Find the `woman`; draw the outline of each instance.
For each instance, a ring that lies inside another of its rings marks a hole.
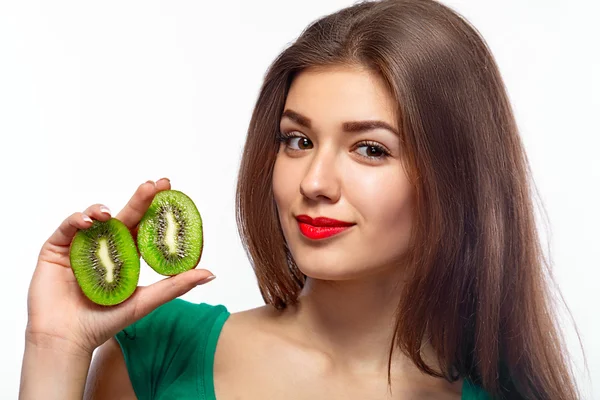
[[[249,127],[238,183],[237,216],[242,240],[256,273],[266,306],[230,315],[225,307],[189,303],[175,298],[213,278],[209,271],[196,269],[137,290],[134,296],[119,306],[106,309],[90,304],[80,293],[68,264],[68,248],[75,231],[89,227],[92,219],[107,220],[111,213],[99,204],[68,218],[43,246],[29,292],[29,319],[21,386],[21,398],[94,398],[309,399],[482,399],[490,397],[512,399],[577,399],[577,393],[548,295],[543,256],[537,235],[530,193],[530,173],[508,98],[492,55],[477,31],[454,11],[432,0],[388,0],[356,4],[312,23],[271,65],[259,95]],[[118,217],[133,231],[156,192],[171,188],[168,179],[142,184]],[[99,347],[93,363],[90,355]]]

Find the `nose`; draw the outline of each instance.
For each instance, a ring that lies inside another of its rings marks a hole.
[[[341,188],[335,160],[335,155],[333,151],[327,151],[321,148],[321,151],[317,151],[310,160],[305,175],[301,181],[300,186],[300,193],[307,198],[315,201],[322,200],[326,200],[334,203],[338,201],[341,195]]]

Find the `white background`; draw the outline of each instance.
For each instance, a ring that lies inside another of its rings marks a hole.
[[[0,398],[17,398],[26,319],[26,294],[41,244],[67,215],[100,201],[117,213],[140,183],[168,175],[174,187],[192,196],[203,215],[207,243],[200,266],[214,271],[218,279],[183,296],[190,301],[225,304],[232,312],[262,304],[253,274],[237,235],[234,214],[234,193],[238,164],[251,112],[265,69],[281,50],[312,20],[353,3],[345,0],[279,1],[85,1],[0,0],[0,188],[2,276],[0,283]],[[444,2],[465,15],[483,35],[494,53],[507,87],[538,186],[550,219],[548,241],[558,282],[580,330],[591,373],[585,374],[574,330],[566,330],[586,398],[600,398],[600,387],[592,393],[591,381],[600,382],[600,283],[600,155],[599,123],[600,103],[598,1],[448,0]],[[146,266],[141,273],[141,285],[157,281],[160,277]]]

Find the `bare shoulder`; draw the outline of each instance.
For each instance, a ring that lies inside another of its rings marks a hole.
[[[294,380],[300,365],[309,372],[314,364],[290,339],[288,319],[286,311],[280,311],[268,305],[241,312],[231,314],[223,326],[214,356],[213,375],[216,398],[225,400],[242,398],[251,400],[258,399],[290,398],[289,393],[296,393],[295,400],[302,392]]]
[[[270,305],[266,305],[234,313],[230,315],[223,328],[223,332],[226,333],[227,331],[240,330],[247,334],[254,334],[265,333],[278,334],[277,332],[281,331],[281,327],[285,312],[276,309]]]
[[[137,399],[130,380],[124,358],[120,347],[116,339],[112,338],[97,349],[91,365],[86,383],[84,399],[92,399],[96,400],[111,399]]]
[[[238,320],[243,321],[250,323],[263,322],[267,319],[271,320],[271,319],[279,317],[282,315],[282,311],[278,310],[270,305],[264,305],[258,307],[238,312],[232,313],[230,317]]]
[[[421,391],[419,398],[427,399],[452,400],[460,400],[462,397],[462,380],[453,383],[449,383],[445,382],[436,387],[423,387]]]
[[[259,307],[230,314],[222,329],[217,346],[217,351],[221,353],[238,348],[244,348],[246,349],[261,345],[265,340],[272,340],[278,336],[278,322],[282,313],[269,305]]]
[[[231,314],[223,326],[217,345],[213,368],[214,387],[217,399],[228,399],[242,398],[251,399],[278,398],[290,398],[289,393],[295,393],[295,399],[363,399],[375,392],[382,394],[371,398],[387,398],[387,379],[354,379],[350,385],[351,375],[342,374],[332,365],[330,357],[322,352],[307,339],[305,329],[295,326],[290,316],[293,312],[280,311],[271,306],[263,306],[256,308]],[[450,383],[412,371],[409,376],[401,375],[395,382],[397,393],[394,398],[407,398],[460,400],[462,391],[460,382]]]

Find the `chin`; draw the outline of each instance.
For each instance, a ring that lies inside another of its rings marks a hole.
[[[373,255],[370,252],[362,255],[352,255],[348,252],[330,251],[326,251],[323,249],[302,249],[297,256],[292,252],[295,262],[299,270],[308,278],[329,281],[369,280],[371,278],[388,280],[402,271],[401,262],[397,257],[391,258],[374,259]]]
[[[321,280],[334,281],[342,281],[358,279],[369,275],[369,268],[357,265],[346,256],[329,257],[325,256],[321,257],[316,254],[312,257],[304,257],[294,258],[297,266],[300,271],[309,278]]]

